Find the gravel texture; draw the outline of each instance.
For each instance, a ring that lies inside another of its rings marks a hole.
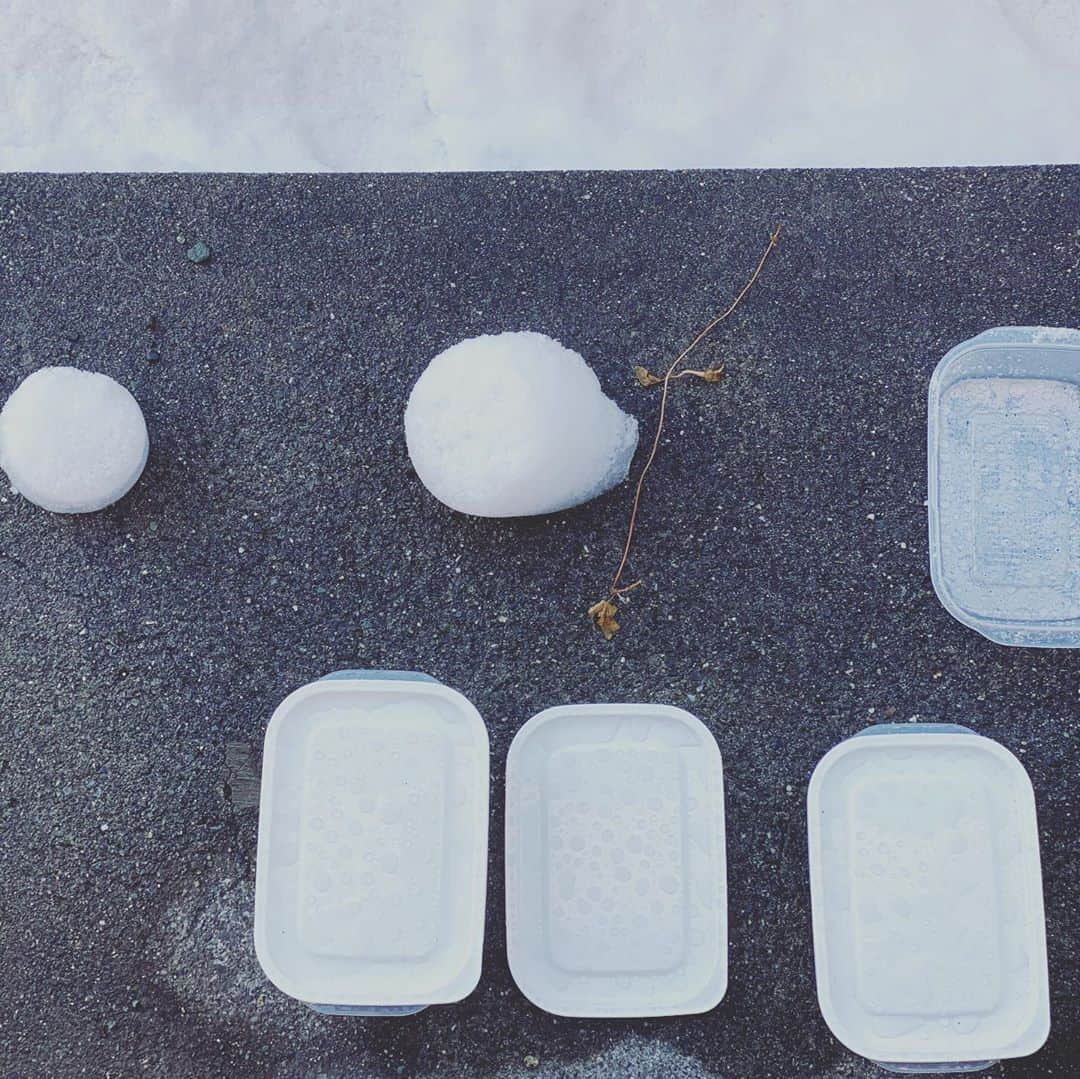
[[[930,591],[924,503],[927,378],[951,345],[995,324],[1080,325],[1080,167],[1003,170],[288,177],[0,176],[0,394],[41,365],[67,363],[107,372],[134,391],[148,418],[152,451],[144,478],[120,505],[88,517],[54,517],[3,491],[0,516],[0,1073],[13,1076],[343,1077],[384,1075],[820,1079],[878,1074],[835,1042],[817,1011],[809,921],[804,800],[809,771],[829,746],[876,720],[938,719],[966,723],[1014,749],[1035,781],[1041,824],[1055,1029],[1044,1051],[987,1073],[1011,1079],[1076,1076],[1080,1054],[1080,836],[1077,802],[1078,665],[1075,653],[999,648],[952,620]],[[293,688],[340,667],[410,668],[431,673],[474,700],[492,732],[493,798],[487,950],[481,987],[465,1002],[396,1021],[318,1017],[264,981],[250,943],[256,816],[244,763],[275,705]],[[722,746],[728,790],[731,990],[718,1010],[700,1017],[615,1022],[562,1020],[531,1007],[514,987],[505,961],[501,845],[504,761],[510,738],[529,715],[558,702],[637,699],[679,704],[702,716]],[[411,473],[400,422],[408,390],[430,356],[467,335],[537,329],[584,353],[609,393],[651,433],[659,397],[633,383],[632,365],[661,366],[741,285],[776,221],[786,233],[757,289],[702,358],[726,360],[730,377],[718,385],[677,384],[667,436],[647,491],[632,572],[647,582],[622,609],[623,632],[606,644],[584,618],[614,569],[630,500],[627,486],[577,510],[544,519],[486,522],[449,513]],[[200,242],[214,253],[203,265],[186,256]]]

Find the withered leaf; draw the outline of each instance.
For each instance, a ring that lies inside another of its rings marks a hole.
[[[603,600],[588,608],[588,615],[598,630],[602,633],[606,640],[611,640],[620,627],[615,617],[617,613],[617,606],[609,600]]]
[[[722,364],[715,367],[706,369],[700,372],[699,376],[703,381],[712,383],[720,381],[724,375],[724,367]]]
[[[639,384],[643,387],[648,387],[660,384],[663,380],[650,372],[645,366],[638,365],[633,368],[633,373]]]

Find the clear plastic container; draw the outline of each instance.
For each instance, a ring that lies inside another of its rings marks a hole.
[[[999,644],[1044,647],[1080,647],[1080,330],[1004,327],[987,331],[955,347],[939,363],[930,382],[928,409],[928,513],[931,577],[940,601],[954,617]]]
[[[475,989],[481,970],[486,893],[489,780],[489,748],[486,728],[476,709],[463,696],[427,676],[410,672],[342,671],[295,691],[277,708],[267,728],[262,774],[255,907],[255,946],[263,970],[278,988],[324,1014],[408,1015],[430,1004],[458,1001]]]
[[[899,1073],[976,1072],[1001,1059],[1031,1055],[1049,1035],[1048,973],[1037,823],[1032,785],[1020,761],[1000,744],[952,724],[875,726],[833,748],[816,767],[808,791],[809,858],[817,987],[822,1014],[835,1036],[852,1051]]]
[[[516,735],[507,758],[506,857],[507,948],[511,972],[520,989],[534,1004],[556,1015],[583,1017],[657,1016],[703,1012],[719,1004],[727,987],[727,912],[722,758],[714,738],[699,720],[681,709],[666,706],[594,704],[552,708],[530,719]]]

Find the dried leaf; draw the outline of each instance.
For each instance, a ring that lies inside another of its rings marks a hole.
[[[638,365],[633,368],[633,373],[639,384],[643,387],[648,387],[660,384],[663,380],[650,372],[644,366]]]
[[[724,376],[724,367],[723,364],[700,371],[693,372],[697,377],[706,382],[712,383],[719,382]]]
[[[588,615],[598,630],[602,633],[606,640],[611,640],[620,627],[615,617],[617,610],[617,605],[609,600],[604,600],[595,604],[588,609]]]

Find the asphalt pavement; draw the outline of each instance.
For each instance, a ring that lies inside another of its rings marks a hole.
[[[1054,1029],[1043,1051],[985,1073],[1010,1079],[1076,1076],[1080,1070],[1080,845],[1077,652],[1000,648],[953,620],[931,592],[926,537],[926,388],[933,366],[951,346],[995,324],[1080,326],[1080,167],[1023,169],[296,177],[0,175],[0,396],[41,365],[68,363],[109,373],[134,392],[147,414],[152,450],[144,478],[120,504],[96,515],[55,517],[0,489],[0,1073],[6,1076],[288,1077],[431,1076],[833,1079],[880,1074],[835,1041],[820,1016],[813,984],[804,798],[811,768],[834,743],[876,721],[939,720],[966,724],[1013,749],[1033,778],[1040,818]],[[279,993],[261,976],[251,938],[256,818],[251,774],[269,714],[291,689],[346,666],[423,670],[468,695],[488,722],[492,748],[491,854],[484,975],[472,997],[404,1020],[321,1017]],[[715,1012],[667,1020],[583,1021],[553,1017],[526,1002],[508,973],[503,922],[502,789],[508,743],[527,717],[557,703],[631,700],[677,704],[699,715],[716,736],[726,763],[731,987]],[[661,367],[740,287],[777,222],[784,236],[756,289],[701,356],[727,364],[724,382],[676,384],[664,444],[646,490],[631,573],[645,582],[622,607],[622,632],[606,643],[584,616],[613,573],[631,500],[627,484],[581,508],[547,518],[493,522],[454,515],[426,493],[409,466],[401,419],[409,388],[433,354],[470,334],[537,329],[582,352],[610,394],[652,434],[659,397],[634,383],[632,366]]]

